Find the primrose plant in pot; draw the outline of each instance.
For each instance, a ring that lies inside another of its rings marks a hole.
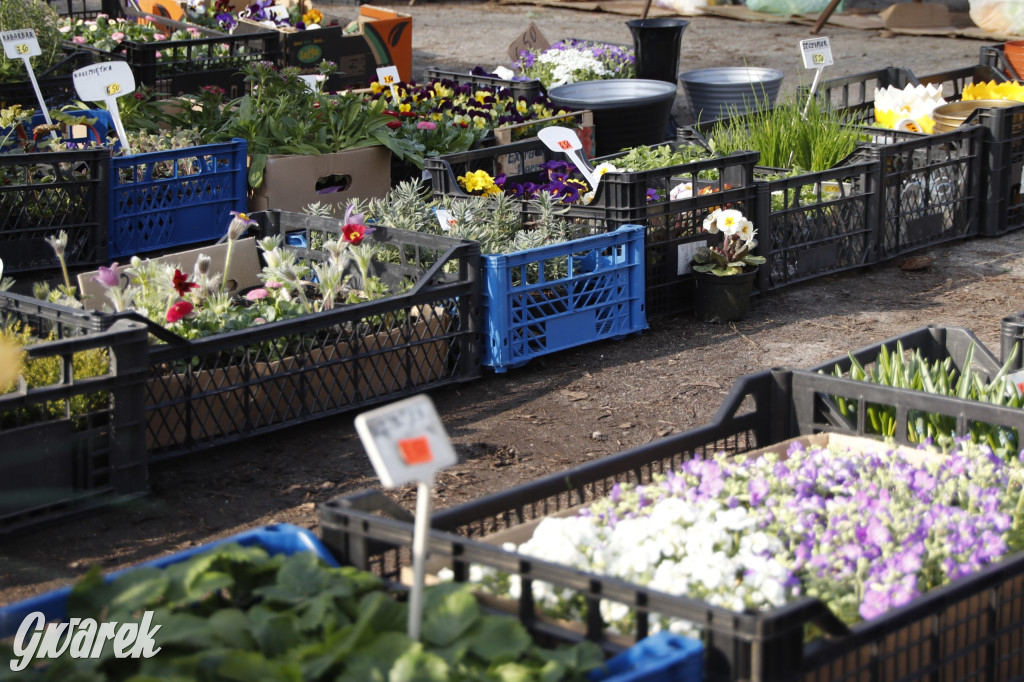
[[[692,266],[697,278],[696,314],[699,319],[708,322],[726,322],[740,319],[746,314],[757,267],[765,262],[764,258],[752,253],[757,244],[755,239],[756,231],[752,223],[738,210],[717,208],[703,220],[702,231],[716,237],[720,236],[721,241],[697,249],[694,254]]]

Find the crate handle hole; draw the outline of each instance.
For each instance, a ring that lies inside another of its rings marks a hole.
[[[351,185],[351,176],[347,174],[331,174],[319,178],[316,183],[315,187],[317,194],[328,194],[347,191]]]

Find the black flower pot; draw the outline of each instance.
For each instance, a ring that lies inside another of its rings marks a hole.
[[[695,315],[702,321],[713,323],[723,323],[742,319],[747,313],[754,282],[757,274],[757,266],[750,271],[734,275],[720,276],[709,273],[695,272],[696,285]]]

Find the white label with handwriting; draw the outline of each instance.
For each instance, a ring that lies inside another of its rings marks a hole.
[[[5,55],[8,59],[25,58],[41,55],[41,51],[35,31],[30,28],[10,30],[0,32],[0,41],[3,44]]]
[[[128,63],[123,61],[110,61],[83,67],[73,73],[73,83],[80,98],[85,101],[103,101],[106,105],[125,153],[130,154],[131,150],[118,110],[117,99],[135,91],[136,87],[135,77]]]
[[[822,37],[818,38],[806,39],[799,42],[805,68],[810,69],[821,69],[827,66],[833,65],[833,60],[830,45],[830,41],[828,37]]]

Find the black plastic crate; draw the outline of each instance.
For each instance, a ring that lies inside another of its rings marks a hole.
[[[45,102],[50,108],[58,108],[78,99],[72,80],[72,75],[75,70],[92,63],[92,54],[80,50],[76,50],[67,54],[56,64],[44,71],[36,74],[36,79]],[[35,91],[27,77],[25,81],[10,83],[0,83],[0,108],[8,108],[19,104],[24,109],[38,109],[38,101]]]
[[[758,182],[758,208],[754,222],[758,232],[757,253],[768,260],[759,268],[757,286],[762,292],[802,281],[876,263],[876,238],[874,216],[877,211],[877,162],[855,163],[829,170]]]
[[[740,210],[751,219],[755,216],[757,191],[754,181],[754,169],[759,158],[757,152],[738,152],[725,157],[719,157],[643,172],[604,174],[591,205],[569,205],[565,217],[584,225],[610,231],[624,225],[636,224],[645,225],[645,255],[646,307],[648,318],[680,313],[693,309],[695,282],[689,267],[693,248],[709,239],[701,230],[704,217],[716,207],[727,206]],[[551,151],[540,140],[525,140],[511,144],[425,159],[425,168],[430,174],[434,194],[465,198],[456,177],[482,168],[494,177],[503,172],[510,181],[533,180],[542,162],[564,157]],[[687,184],[696,189],[695,196],[670,201],[670,191],[678,185]],[[658,193],[658,199],[647,199],[650,189]],[[614,157],[595,158],[594,164]],[[529,214],[525,201],[522,209]]]
[[[456,580],[467,580],[469,563],[487,566],[530,580],[542,580],[577,591],[595,606],[602,598],[620,602],[638,612],[636,638],[645,636],[650,611],[689,620],[703,629],[706,648],[705,680],[819,681],[881,679],[899,681],[942,679],[1008,680],[1024,674],[1024,555],[1013,556],[976,574],[930,592],[910,604],[871,621],[847,628],[821,602],[808,597],[767,612],[736,613],[684,597],[670,596],[616,579],[605,578],[507,552],[477,539],[608,495],[615,484],[628,481],[644,484],[693,457],[724,451],[739,454],[795,437],[826,431],[845,431],[865,435],[849,425],[831,423],[821,401],[833,394],[895,406],[902,410],[934,410],[962,415],[962,434],[972,419],[1018,428],[1024,427],[1024,411],[851,381],[807,371],[771,370],[741,378],[733,387],[711,424],[435,513],[428,543],[431,557],[452,565]],[[407,513],[377,492],[338,498],[320,508],[323,540],[337,557],[396,580],[411,563],[412,524]],[[531,598],[518,599],[518,617],[532,630],[566,638],[579,634],[540,617]],[[585,623],[587,637],[612,648],[599,617]],[[805,643],[805,627],[812,623],[829,636]],[[532,594],[525,581],[521,594]]]
[[[145,325],[124,319],[99,332],[97,315],[75,311],[53,311],[34,299],[4,292],[0,297],[0,324],[16,323],[38,341],[25,347],[31,368],[14,390],[0,397],[0,534],[20,531],[89,509],[147,492],[147,458],[145,454],[143,400],[148,347]],[[33,376],[35,385],[29,388],[26,377]],[[71,364],[82,368],[76,377]]]
[[[107,197],[109,190],[110,151],[106,147],[72,151],[0,155],[0,256],[4,261],[5,272],[12,273],[56,268],[60,265],[46,238],[55,236],[62,230],[68,233],[68,243],[65,257],[69,266],[94,264],[107,261]]]
[[[524,97],[527,101],[531,101],[546,92],[539,80],[533,79],[522,81],[512,81],[490,76],[473,74],[434,68],[427,68],[424,72],[424,79],[428,81],[435,80],[449,80],[459,85],[471,85],[475,87],[486,87],[498,89],[508,89],[515,98]]]
[[[194,340],[184,340],[147,320],[141,320],[165,343],[149,347],[149,377],[145,384],[146,444],[151,462],[244,439],[300,423],[480,377],[480,255],[478,243],[376,226],[366,241],[380,245],[390,262],[375,264],[377,277],[393,288],[412,281],[408,291],[377,300]],[[340,235],[338,220],[276,211],[253,213],[263,236],[301,232],[309,239],[312,231]],[[141,319],[132,314],[100,314],[93,317],[97,329],[104,329],[122,317]],[[302,256],[316,261],[324,257],[321,252],[299,247]]]
[[[131,66],[138,85],[150,87],[159,93],[169,96],[198,93],[204,86],[216,86],[226,90],[226,98],[236,98],[246,93],[246,86],[241,70],[246,64],[265,61],[276,64],[280,62],[282,48],[281,35],[277,30],[256,33],[153,42],[122,41],[112,53],[85,46],[78,46],[90,52],[96,61],[125,60]],[[163,57],[157,59],[158,51]]]
[[[898,67],[888,67],[874,71],[827,80],[820,84],[817,93],[830,107],[849,111],[854,119],[861,120],[858,112],[873,111],[875,89],[890,87],[903,88],[908,85],[917,85],[918,81],[911,71]],[[800,88],[800,101],[807,98],[810,89]]]
[[[783,177],[791,171],[757,166],[754,172],[758,195],[754,224],[757,231],[757,253],[768,261],[758,269],[757,289],[766,291],[813,278],[877,263],[877,235],[875,220],[877,212],[878,162],[861,160],[856,153],[832,169]],[[677,132],[678,140],[692,140],[709,147],[707,136],[718,122],[714,121],[680,128]]]
[[[980,64],[994,69],[1011,80],[1021,81],[1022,77],[1016,71],[1006,58],[1003,45],[982,46],[980,49],[979,60]]]

